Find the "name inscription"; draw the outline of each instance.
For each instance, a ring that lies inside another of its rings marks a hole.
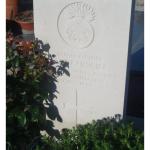
[[[73,85],[77,87],[79,86],[90,87],[90,88],[103,87],[110,86],[111,83],[110,83],[108,79],[112,78],[113,80],[115,79],[117,75],[111,73],[109,70],[108,66],[106,66],[105,62],[98,56],[92,56],[84,54],[84,55],[79,54],[71,52],[61,52],[57,53],[57,55],[59,58],[60,59],[65,60],[69,62],[69,66],[70,78],[64,78],[66,79],[61,81],[64,82],[64,85]]]

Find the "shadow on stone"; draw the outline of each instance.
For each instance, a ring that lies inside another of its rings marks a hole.
[[[69,62],[64,61],[62,60],[59,62],[54,61],[54,59],[53,58],[57,56],[50,54],[49,55],[49,59],[52,60],[50,67],[57,75],[57,77],[52,75],[50,76],[46,73],[44,74],[40,85],[40,90],[47,99],[45,99],[44,104],[46,116],[49,118],[45,120],[45,125],[43,129],[42,128],[43,132],[45,130],[49,136],[59,138],[60,132],[59,134],[59,130],[55,129],[54,130],[54,125],[53,121],[63,122],[63,120],[56,105],[54,103],[54,99],[57,98],[57,94],[59,93],[57,90],[57,85],[56,85],[58,77],[64,75],[70,76],[69,70]],[[44,44],[41,40],[35,39],[37,42],[37,46],[38,44],[36,51],[40,52],[44,51],[49,53],[50,45],[48,44]],[[54,65],[55,63],[59,63],[60,64],[56,66],[58,67],[53,67],[53,63]]]

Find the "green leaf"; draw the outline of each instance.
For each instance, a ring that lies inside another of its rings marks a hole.
[[[18,67],[19,65],[19,57],[14,58],[16,59],[16,65],[14,66]]]
[[[40,148],[38,144],[36,147],[36,150],[40,150]]]
[[[40,118],[39,109],[38,107],[31,107],[30,110],[32,117],[32,121],[34,122],[38,122],[39,118]]]
[[[23,126],[25,126],[26,122],[27,122],[25,113],[21,112],[22,113],[17,114],[17,116],[16,116],[20,125]]]

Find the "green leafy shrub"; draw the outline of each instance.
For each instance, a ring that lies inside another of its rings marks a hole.
[[[142,131],[136,130],[133,127],[133,123],[128,122],[124,122],[124,121],[120,119],[119,115],[117,115],[113,118],[105,118],[101,120],[93,121],[92,123],[88,123],[84,125],[79,125],[75,128],[71,129],[66,129],[62,130],[62,135],[61,133],[60,139],[58,139],[43,137],[43,139],[42,143],[37,146],[37,150],[52,150],[103,150],[143,150],[144,148],[144,136]]]
[[[33,41],[15,40],[11,34],[7,34],[7,46],[6,67],[7,72],[6,81],[6,86],[7,90],[6,97],[6,104],[7,108],[6,113],[6,127],[7,135],[6,133],[7,150],[144,150],[144,139],[143,132],[134,129],[132,123],[127,123],[122,120],[118,114],[113,118],[106,118],[88,123],[84,125],[79,125],[75,128],[71,129],[63,129],[60,135],[58,130],[54,129],[53,120],[57,119],[58,121],[62,122],[62,119],[57,108],[54,104],[53,100],[56,98],[57,88],[56,83],[58,77],[64,74],[69,75],[67,68],[69,67],[67,62],[61,61],[59,62],[55,60],[55,55],[49,54],[49,45],[44,45],[42,41],[37,40]],[[40,131],[46,130],[49,136],[41,136]],[[50,119],[51,120],[46,120],[46,114]]]
[[[58,121],[62,122],[62,119],[57,108],[52,101],[56,98],[57,88],[56,84],[57,78],[65,73],[69,75],[68,69],[69,65],[67,62],[55,60],[55,55],[49,54],[49,50],[50,46],[45,44],[41,41],[36,39],[32,41],[20,39],[17,39],[10,33],[7,34],[6,53],[6,71],[7,69],[6,78],[6,128],[7,136],[6,134],[7,148],[9,150],[27,150],[32,149],[37,142],[41,139],[40,131],[46,130],[50,137],[59,136],[59,131],[53,128],[53,120],[57,119]],[[49,120],[45,119],[47,114],[50,119]]]

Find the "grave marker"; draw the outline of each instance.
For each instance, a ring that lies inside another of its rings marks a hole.
[[[77,124],[89,122],[95,119],[99,119],[103,117],[112,116],[116,114],[123,114],[124,102],[125,86],[127,63],[129,37],[131,13],[132,0],[85,0],[81,1],[73,0],[34,0],[34,14],[35,36],[50,44],[51,46],[50,52],[56,54],[58,58],[69,62],[69,67],[70,77],[63,76],[59,79],[58,88],[59,93],[58,98],[54,101],[58,108],[60,114],[63,120],[63,124],[56,121],[56,127],[60,128],[67,127],[71,127]]]

